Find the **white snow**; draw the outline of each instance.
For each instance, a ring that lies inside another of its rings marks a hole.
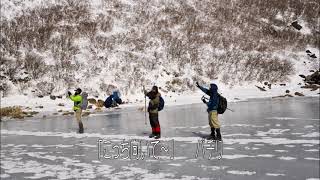
[[[256,156],[259,157],[263,157],[270,158],[276,156],[272,154],[260,154]]]
[[[255,135],[259,136],[263,136],[276,135],[280,135],[284,133],[285,132],[290,131],[290,129],[271,129],[266,132],[261,131],[257,131],[257,134]]]
[[[285,156],[287,157],[284,156],[280,156],[282,157],[278,157],[278,159],[283,160],[295,160],[298,158],[293,157]]]
[[[267,176],[285,176],[285,174],[275,173],[266,173]]]
[[[319,132],[314,132],[300,136],[303,137],[319,137],[320,136]]]
[[[112,139],[117,140],[115,139],[121,140],[125,139],[127,140],[134,139],[138,140],[143,139],[148,140],[149,138],[142,136],[123,134],[113,134],[109,135],[97,133],[87,133],[79,134],[75,132],[65,133],[67,132],[48,132],[40,131],[36,132],[20,130],[10,130],[2,129],[1,131],[1,135],[16,135],[27,136],[25,135],[31,136],[48,137],[52,137],[75,138],[85,138],[83,137],[92,138]],[[317,139],[311,139],[307,140],[301,139],[297,140],[284,138],[278,138],[256,139],[229,139],[225,138],[224,140],[224,144],[228,145],[237,143],[239,144],[258,143],[262,143],[274,145],[278,145],[282,144],[286,145],[291,144],[301,144],[305,143],[310,144],[319,144],[319,140]],[[197,143],[200,138],[196,137],[164,137],[160,139],[163,141],[173,141],[171,140],[182,142],[186,142]]]
[[[303,159],[309,160],[320,161],[320,159],[319,158],[307,157]]]
[[[320,119],[314,119],[316,118],[310,119],[305,119],[293,117],[269,117],[265,119],[283,120],[301,120],[316,121],[320,121]]]
[[[273,150],[276,152],[290,152],[287,150]]]
[[[181,167],[183,165],[181,164],[169,163],[171,164],[167,164],[171,166]]]
[[[319,149],[307,149],[309,150],[305,150],[303,151],[310,152],[319,152]]]
[[[226,172],[228,173],[238,175],[253,175],[257,173],[253,171],[244,171],[234,170],[230,170]]]

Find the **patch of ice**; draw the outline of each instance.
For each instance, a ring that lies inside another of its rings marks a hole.
[[[305,180],[320,180],[320,178],[308,178]]]
[[[242,171],[234,170],[230,170],[226,172],[230,174],[241,175],[253,175],[257,173],[253,171],[252,172],[250,171]]]

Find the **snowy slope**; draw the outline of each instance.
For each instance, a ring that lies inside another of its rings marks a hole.
[[[1,24],[3,31],[1,35],[3,56],[1,66],[1,78],[2,106],[17,105],[35,101],[44,102],[43,98],[36,100],[38,95],[65,95],[66,91],[78,87],[88,92],[90,96],[103,99],[115,89],[120,90],[126,102],[142,103],[143,97],[141,92],[143,84],[149,88],[154,85],[161,87],[161,92],[169,104],[197,103],[202,95],[194,86],[196,81],[207,86],[211,82],[216,82],[220,90],[230,101],[284,95],[286,90],[290,90],[292,96],[296,92],[314,96],[319,92],[299,88],[304,84],[299,74],[309,75],[310,71],[319,69],[319,51],[317,45],[317,27],[319,20],[316,16],[317,9],[312,5],[313,1],[306,3],[297,2],[291,6],[286,5],[286,1],[263,3],[252,2],[252,6],[248,6],[247,1],[241,0],[221,2],[217,1],[164,1],[96,0],[92,1],[32,0],[25,1],[3,0],[1,4]],[[296,20],[304,27],[299,31],[288,25]],[[272,84],[272,88],[262,92],[255,85],[263,87],[265,82]],[[305,53],[307,49],[318,56],[317,58],[311,58]],[[302,7],[309,11],[301,11],[296,7]],[[20,104],[13,99],[21,99]],[[286,87],[278,85],[285,83]]]

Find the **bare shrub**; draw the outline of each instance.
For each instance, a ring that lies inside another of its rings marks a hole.
[[[36,54],[32,53],[27,53],[25,59],[24,65],[26,70],[27,70],[32,77],[32,78],[37,79],[41,76],[47,72],[46,66],[41,57]]]
[[[45,82],[40,82],[36,84],[37,88],[41,94],[42,95],[47,95],[51,94],[54,88],[54,84],[53,83],[44,81]]]

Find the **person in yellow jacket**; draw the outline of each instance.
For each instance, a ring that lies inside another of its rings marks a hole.
[[[82,98],[81,94],[82,90],[79,88],[77,88],[74,95],[73,96],[69,90],[68,92],[68,96],[73,102],[74,100],[74,104],[73,109],[75,112],[75,116],[77,121],[79,125],[79,133],[83,133],[84,131],[83,124],[81,120],[82,111],[81,106],[82,102]]]

